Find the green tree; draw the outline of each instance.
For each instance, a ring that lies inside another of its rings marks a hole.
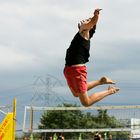
[[[107,110],[98,110],[97,123],[98,121],[98,128],[110,128],[123,127],[124,123],[123,125],[122,122],[118,121],[114,116],[109,116],[107,112]]]
[[[86,124],[85,123],[84,119],[86,118],[85,115],[86,114],[81,113],[83,112],[79,110],[69,111],[65,110],[63,111],[59,110],[59,111],[54,110],[56,111],[50,110],[52,111],[45,111],[42,115],[40,119],[40,123],[41,123],[39,126],[40,129],[73,129],[84,128],[82,127]],[[80,135],[77,133],[74,134],[70,133],[65,133],[65,137],[75,138],[76,136],[76,138]],[[74,106],[74,107],[77,105],[65,104],[62,106],[67,107]],[[51,135],[53,134],[48,134]]]
[[[114,116],[109,116],[107,112],[107,110],[98,110],[98,114],[97,115],[93,115],[90,110],[90,112],[78,110],[74,110],[70,111],[66,110],[60,111],[53,110],[49,111],[45,111],[42,115],[40,119],[40,122],[39,129],[72,129],[97,128],[116,128],[122,125]],[[65,133],[65,138],[70,138],[70,139],[74,138],[78,139],[79,136],[79,133]],[[80,135],[82,135],[82,138],[88,138],[92,135],[88,133],[81,133]],[[77,107],[77,105],[67,104],[63,104],[64,107]],[[51,133],[47,134],[48,137],[54,135]],[[122,133],[123,137],[125,137],[125,133]],[[119,133],[120,135],[122,134],[120,133]]]

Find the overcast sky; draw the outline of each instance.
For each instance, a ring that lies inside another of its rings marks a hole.
[[[97,27],[96,33],[91,41],[90,60],[87,65],[88,69],[88,80],[94,80],[98,79],[102,76],[105,75],[117,81],[117,86],[121,88],[120,92],[117,94],[106,98],[98,103],[103,105],[108,104],[116,105],[127,104],[140,104],[140,66],[139,62],[140,58],[140,8],[139,9],[140,1],[138,0],[115,0],[117,1],[109,0],[105,1],[99,0],[76,0],[74,1],[62,0],[7,0],[1,0],[0,3],[0,106],[12,103],[13,97],[17,98],[18,109],[24,109],[25,106],[37,101],[41,102],[41,99],[50,102],[48,98],[45,97],[48,88],[50,93],[54,94],[49,96],[51,100],[57,96],[58,100],[63,102],[72,101],[79,104],[79,100],[74,98],[71,94],[66,84],[63,74],[63,70],[65,62],[65,52],[68,47],[73,37],[78,30],[77,27],[77,23],[81,20],[92,16],[95,8],[102,8],[99,21]],[[89,94],[96,91],[100,91],[107,88],[107,86],[103,86],[92,90]],[[48,84],[46,79],[49,77],[53,84]],[[50,85],[49,89],[45,84]]]

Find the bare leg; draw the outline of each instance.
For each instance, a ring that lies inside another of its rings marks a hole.
[[[99,85],[101,85],[100,80],[95,80],[97,81],[92,81],[87,83],[88,90],[89,90]]]
[[[101,92],[94,93],[90,96],[88,96],[87,92],[83,93],[79,93],[79,98],[82,104],[86,107],[87,107],[99,101],[107,96],[111,95],[117,92],[118,90],[119,92],[119,89],[115,87],[110,87],[106,90]]]
[[[95,81],[89,82],[87,83],[88,89],[89,90],[99,85],[106,84],[115,84],[115,82],[109,78],[104,76],[105,77],[103,77],[100,79]]]

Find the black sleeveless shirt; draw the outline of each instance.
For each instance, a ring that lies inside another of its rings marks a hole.
[[[90,40],[87,40],[82,37],[79,32],[74,36],[73,40],[72,40],[70,45],[66,52],[66,56],[65,61],[66,59],[66,65],[71,66],[71,65],[80,64],[84,64],[89,61],[89,56],[90,56],[89,52],[90,48]]]

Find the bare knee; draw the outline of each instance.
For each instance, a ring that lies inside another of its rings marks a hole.
[[[93,101],[87,100],[89,101],[81,102],[84,107],[88,107],[92,105],[98,101],[91,102]]]
[[[82,96],[84,97],[80,97],[81,104],[85,107],[88,107],[92,105],[98,101],[94,100],[91,100],[91,98],[87,96]]]
[[[84,107],[88,107],[92,104],[89,104],[89,101],[85,101],[87,102],[81,102]]]
[[[79,99],[80,99],[82,105],[86,107],[89,107],[91,104],[90,98],[89,97],[87,93],[88,92],[85,92],[77,94],[79,95]]]
[[[90,100],[89,98],[83,98],[85,99],[81,98],[80,97],[81,104],[85,107],[89,107],[91,105]]]

